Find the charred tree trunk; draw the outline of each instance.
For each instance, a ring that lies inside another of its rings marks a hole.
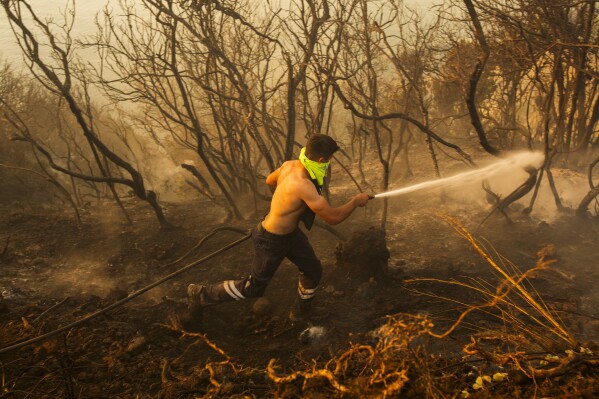
[[[587,216],[588,208],[591,202],[598,196],[599,196],[599,186],[598,186],[593,189],[590,190],[585,196],[580,203],[576,211],[577,216],[581,217],[585,217]]]
[[[475,30],[475,36],[481,48],[481,52],[479,56],[478,60],[470,77],[469,84],[466,93],[466,104],[468,109],[472,124],[478,136],[481,146],[489,153],[495,156],[500,155],[500,151],[494,147],[489,143],[477,109],[476,102],[477,85],[482,75],[489,56],[489,48],[476,10],[471,0],[464,0],[467,9]]]
[[[588,179],[589,185],[591,189],[585,196],[581,201],[576,211],[577,216],[582,217],[586,217],[590,203],[599,195],[599,185],[595,187],[593,180],[593,170],[596,165],[599,164],[599,157],[589,164]]]

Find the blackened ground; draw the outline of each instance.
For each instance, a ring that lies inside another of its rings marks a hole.
[[[446,283],[452,280],[467,282],[482,279],[492,285],[500,281],[486,262],[436,212],[448,213],[471,228],[486,215],[433,202],[432,207],[392,213],[385,235],[373,220],[374,210],[359,210],[340,230],[350,239],[342,244],[332,234],[317,228],[308,234],[325,266],[325,276],[316,303],[331,310],[331,317],[317,323],[314,337],[303,331],[310,325],[290,325],[287,316],[296,294],[297,269],[285,260],[262,300],[229,303],[204,310],[204,336],[187,335],[179,329],[177,319],[185,310],[185,289],[189,282],[213,282],[246,274],[252,251],[249,241],[203,264],[103,316],[48,341],[1,355],[5,397],[175,397],[206,394],[213,385],[205,365],[212,363],[212,372],[231,385],[221,386],[216,396],[227,397],[244,393],[260,397],[278,391],[280,396],[298,396],[300,391],[275,385],[264,373],[270,359],[276,359],[281,372],[310,368],[348,349],[350,342],[372,342],[372,332],[387,322],[387,315],[409,314],[429,317],[435,323],[434,332],[440,332],[450,326],[467,304],[479,304],[485,299],[474,291]],[[241,237],[237,232],[221,232],[176,264],[172,263],[190,251],[202,237],[221,225],[219,212],[205,212],[206,207],[167,204],[168,216],[180,228],[160,231],[150,211],[139,203],[126,204],[135,222],[133,226],[126,225],[112,204],[101,205],[85,214],[83,228],[77,228],[68,212],[3,209],[1,215],[2,231],[11,239],[1,264],[0,342],[2,346],[50,331],[106,306],[184,265]],[[498,216],[478,231],[497,251],[525,271],[535,265],[538,252],[553,243],[553,267],[530,280],[547,305],[561,317],[561,321],[586,348],[599,338],[598,297],[594,288],[598,272],[596,256],[588,249],[597,248],[599,235],[597,221],[581,221],[567,214],[550,223],[514,215],[515,224],[508,224]],[[462,361],[462,347],[474,336],[507,328],[494,313],[474,312],[446,339],[429,341],[427,349],[447,363]],[[572,390],[582,397],[597,387],[597,371],[573,369],[569,381],[578,381]],[[467,364],[455,369],[455,393],[471,386],[479,370]],[[326,397],[335,393],[325,383],[315,389]],[[230,357],[233,363],[245,368],[243,373],[227,364],[217,365]],[[561,382],[546,387],[548,393],[559,392]],[[550,350],[532,343],[528,349],[544,352]],[[497,395],[515,390],[498,386]],[[516,386],[525,395],[530,385]],[[406,390],[416,397],[422,394],[413,388]],[[68,296],[65,302],[45,313]],[[242,227],[250,229],[253,220]]]
[[[531,275],[528,285],[581,345],[596,354],[599,329],[598,263],[599,225],[597,219],[581,220],[567,213],[549,217],[537,206],[529,217],[520,212],[528,200],[513,205],[510,214],[513,225],[496,213],[479,226],[490,210],[490,205],[452,193],[436,191],[389,198],[389,217],[384,234],[379,226],[383,201],[377,198],[336,228],[348,238],[343,243],[329,232],[315,227],[308,235],[326,270],[315,304],[329,309],[331,316],[312,325],[290,325],[287,317],[296,295],[298,271],[290,262],[284,261],[262,300],[226,303],[204,310],[204,335],[190,335],[180,329],[178,317],[185,312],[186,285],[239,277],[247,273],[252,253],[250,240],[88,323],[45,342],[1,355],[0,397],[33,398],[109,398],[202,397],[339,397],[339,392],[324,378],[303,386],[301,377],[289,383],[275,383],[265,372],[271,359],[275,359],[279,376],[329,367],[353,345],[376,347],[391,316],[401,320],[432,320],[432,333],[443,333],[469,305],[479,305],[489,298],[463,284],[494,291],[502,277],[444,220],[448,216],[460,222],[486,246],[488,253],[514,273],[516,268],[523,272],[535,267],[541,250],[553,261],[549,269]],[[222,208],[201,200],[193,203],[163,203],[168,218],[178,228],[161,231],[150,208],[131,199],[124,203],[135,224],[127,226],[118,208],[109,202],[92,206],[82,213],[82,227],[78,228],[68,210],[14,205],[0,207],[0,346],[37,336],[83,317],[241,237],[238,232],[220,232],[196,249],[197,242],[223,223]],[[564,359],[565,344],[529,338],[525,329],[534,323],[522,316],[507,323],[505,315],[493,310],[472,312],[444,340],[415,335],[410,347],[386,366],[395,367],[404,354],[416,362],[407,364],[409,382],[398,393],[402,397],[460,397],[465,390],[472,397],[592,397],[599,390],[597,367],[588,362],[577,363],[560,376],[534,381],[513,373],[505,382],[494,382],[481,391],[472,388],[478,376],[508,370],[478,356],[467,356],[462,350],[474,338],[489,349],[536,354],[542,360],[549,353]],[[345,373],[343,383],[361,393],[374,372],[355,356]],[[335,169],[330,201],[337,206],[355,194],[356,188]],[[572,187],[585,187],[584,177],[565,171],[553,171],[565,200]],[[411,162],[414,184],[429,175],[430,164],[425,151]],[[251,216],[234,226],[249,230],[259,219]],[[459,162],[443,158],[443,166],[458,172]],[[510,346],[492,337],[514,337]],[[370,177],[380,174],[374,169],[365,171]],[[575,177],[583,183],[567,186]],[[267,212],[265,203],[256,214]],[[596,355],[587,355],[596,364]]]

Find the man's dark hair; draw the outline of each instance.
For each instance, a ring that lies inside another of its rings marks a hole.
[[[320,134],[313,134],[308,140],[306,146],[306,155],[310,160],[317,161],[322,157],[324,158],[328,158],[334,154],[335,152],[339,150],[339,146],[337,145],[336,141],[329,136]]]

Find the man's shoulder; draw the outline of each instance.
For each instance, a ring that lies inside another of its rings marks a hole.
[[[281,170],[281,176],[282,178],[280,182],[281,183],[285,182],[286,186],[293,191],[298,190],[303,191],[307,190],[314,189],[314,185],[307,174],[302,164],[298,161],[292,161],[287,161],[282,165]]]
[[[287,160],[286,162],[285,160],[281,166],[281,168],[297,167],[302,164],[301,163],[299,160]]]
[[[293,179],[298,178],[303,178],[304,168],[300,161],[296,160],[289,160],[282,163],[280,169],[280,173],[286,177],[291,176]]]

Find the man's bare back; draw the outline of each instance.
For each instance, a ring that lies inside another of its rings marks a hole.
[[[304,183],[310,184],[312,190],[317,191],[310,179],[308,173],[302,164],[298,160],[284,162],[280,168],[276,170],[267,177],[266,182],[275,189],[271,203],[270,211],[263,222],[264,229],[275,234],[289,234],[297,228],[300,218],[306,207],[301,195],[300,190],[305,190]]]
[[[273,234],[287,234],[292,232],[297,228],[301,216],[307,206],[326,222],[330,224],[337,224],[346,219],[356,207],[366,205],[369,198],[367,194],[359,194],[353,197],[348,203],[336,208],[331,207],[327,201],[319,195],[307,171],[300,161],[294,160],[285,162],[281,167],[270,174],[266,179],[266,183],[275,189],[271,203],[270,212],[262,223],[264,228]]]

